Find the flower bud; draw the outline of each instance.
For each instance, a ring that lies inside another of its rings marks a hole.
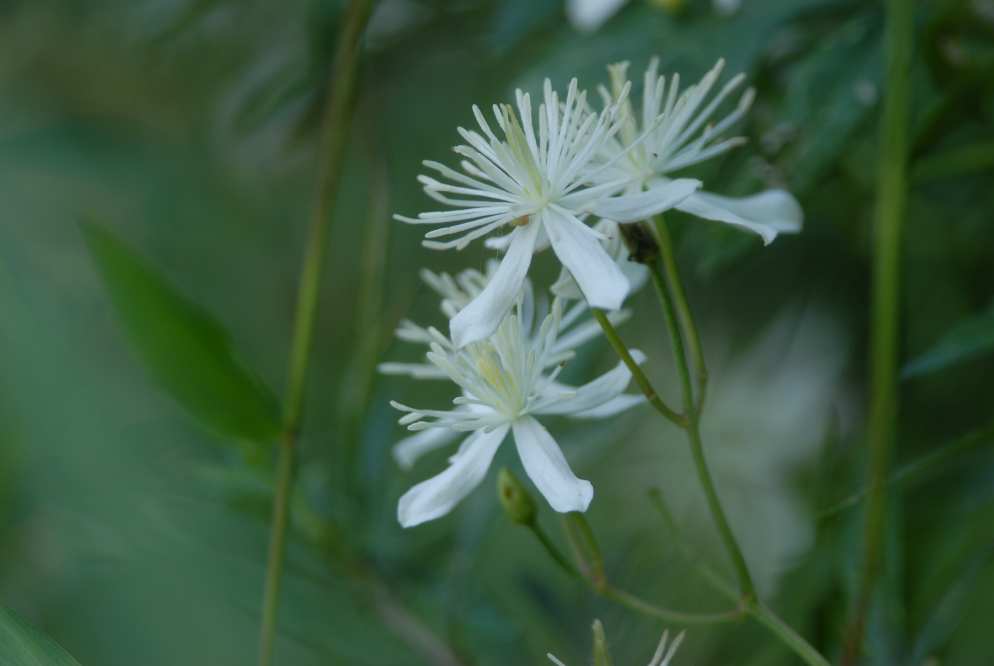
[[[611,659],[603,626],[600,620],[595,619],[592,626],[594,666],[612,666],[613,663]]]
[[[533,525],[536,512],[534,501],[518,479],[506,468],[501,468],[498,474],[497,485],[498,497],[508,516],[513,522],[523,525]]]

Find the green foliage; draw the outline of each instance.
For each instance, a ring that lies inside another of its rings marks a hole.
[[[984,356],[994,351],[994,306],[990,306],[985,312],[971,316],[954,324],[931,348],[906,364],[902,373],[904,378],[914,378],[940,371],[948,367]]]
[[[7,609],[0,607],[0,662],[6,666],[79,666],[79,663],[60,646],[48,637],[22,621]]]
[[[180,294],[121,241],[101,226],[86,222],[82,227],[87,244],[124,326],[147,369],[169,394],[204,425],[221,435],[260,445],[253,449],[256,455],[276,439],[280,429],[277,399],[236,357],[227,333],[210,315]]]
[[[712,191],[735,196],[783,185],[797,194],[805,213],[805,231],[766,247],[743,233],[674,213],[671,221],[687,285],[713,375],[704,420],[715,427],[706,444],[750,565],[766,572],[760,594],[783,618],[833,658],[846,628],[861,531],[869,258],[882,82],[883,4],[844,0],[743,0],[734,14],[719,13],[711,0],[686,0],[679,15],[650,0],[630,0],[597,31],[581,34],[564,21],[564,0],[382,0],[362,56],[353,138],[338,199],[316,326],[278,637],[277,666],[438,664],[413,647],[435,635],[472,665],[541,664],[549,651],[568,664],[591,663],[590,622],[602,618],[616,664],[641,664],[665,627],[599,598],[558,568],[532,534],[507,520],[492,489],[498,467],[518,469],[513,446],[501,451],[486,484],[446,519],[405,532],[395,522],[400,493],[440,470],[454,448],[428,455],[409,472],[395,466],[389,449],[404,434],[387,400],[439,406],[454,397],[446,386],[372,375],[384,336],[403,317],[444,328],[435,304],[415,277],[419,269],[482,268],[486,251],[431,253],[417,247],[423,230],[388,221],[388,213],[415,214],[430,205],[415,179],[424,158],[454,163],[455,127],[473,125],[470,105],[512,101],[515,86],[540,96],[542,78],[596,87],[608,62],[629,58],[638,97],[641,70],[652,55],[688,84],[724,56],[727,77],[743,71],[758,93],[753,110],[737,130],[749,143],[698,172]],[[263,459],[280,425],[278,401],[255,374],[274,382],[285,371],[300,262],[315,179],[317,132],[343,1],[239,3],[214,0],[14,3],[0,15],[0,414],[0,535],[0,602],[45,618],[45,630],[89,665],[252,664],[272,503],[267,471],[232,463],[229,453],[203,444],[219,436],[241,441]],[[901,344],[920,355],[900,359],[912,381],[902,383],[892,492],[904,496],[888,539],[887,609],[873,626],[874,645],[893,662],[973,666],[989,658],[994,575],[990,541],[994,470],[989,431],[957,440],[990,419],[994,311],[978,312],[991,297],[994,116],[990,18],[969,2],[919,3],[913,78],[913,164],[902,271]],[[572,523],[574,536],[614,583],[661,605],[709,612],[725,602],[709,594],[644,500],[647,487],[663,487],[683,538],[706,566],[728,574],[679,437],[639,410],[604,422],[550,422],[577,472],[597,487],[588,518],[602,552]],[[752,622],[692,628],[674,663],[791,666],[797,660]],[[678,394],[662,323],[643,292],[620,334],[649,355],[651,379],[668,399]],[[747,353],[762,331],[789,309],[818,312],[815,335],[790,321],[761,362]],[[122,350],[107,309],[108,296],[146,373],[208,433],[182,423]],[[85,245],[69,220],[86,210],[111,211],[142,250],[136,253],[105,227],[84,224]],[[594,342],[563,371],[570,383],[609,363],[607,346]],[[561,551],[570,552],[558,518],[539,501],[537,521]],[[375,281],[363,278],[362,238],[385,257]],[[823,410],[839,422],[836,436],[806,448]],[[395,597],[386,600],[363,576],[371,570]],[[829,521],[811,515],[843,498]],[[390,360],[413,360],[399,345],[385,352]],[[537,272],[555,263],[537,256]]]

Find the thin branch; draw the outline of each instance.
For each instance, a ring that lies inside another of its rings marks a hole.
[[[882,119],[875,228],[871,342],[870,411],[868,432],[870,493],[866,511],[863,566],[856,603],[847,633],[843,664],[854,664],[861,652],[866,618],[877,581],[883,569],[883,545],[886,517],[886,483],[895,440],[897,409],[897,378],[901,240],[907,188],[908,128],[911,61],[913,46],[915,4],[906,0],[887,0],[887,30],[886,37],[887,87]]]
[[[330,77],[332,93],[323,122],[317,189],[298,292],[285,407],[283,433],[280,443],[267,569],[265,580],[259,643],[259,666],[269,666],[272,660],[286,540],[287,515],[292,491],[296,453],[296,440],[300,426],[321,277],[324,267],[331,208],[334,201],[343,167],[345,148],[347,144],[358,61],[359,41],[371,9],[371,0],[354,0],[348,7]]]
[[[631,355],[627,347],[603,311],[596,308],[591,308],[592,313],[600,325],[605,335],[612,347],[632,374],[635,381],[651,405],[666,418],[680,427],[685,427],[687,422],[685,417],[671,408],[662,400],[641,368]]]

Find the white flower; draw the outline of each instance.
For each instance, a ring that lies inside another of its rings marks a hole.
[[[713,124],[709,122],[719,107],[744,81],[744,75],[733,77],[713,96],[708,99],[725,65],[721,59],[699,82],[680,92],[679,75],[674,74],[667,85],[665,77],[657,75],[658,59],[653,58],[645,73],[640,124],[637,114],[631,111],[623,115],[627,122],[613,138],[604,144],[607,150],[601,155],[612,167],[597,175],[602,179],[620,179],[622,171],[630,177],[629,197],[624,197],[626,214],[632,215],[641,197],[647,212],[660,191],[665,194],[671,187],[674,173],[722,154],[744,143],[744,137],[724,138],[724,133],[747,113],[754,97],[754,90],[746,89],[735,109]],[[675,208],[702,218],[719,221],[757,233],[767,245],[781,232],[798,232],[804,219],[802,211],[794,196],[781,189],[772,189],[744,198],[726,197],[703,191],[694,192],[675,204]],[[628,62],[608,66],[613,90],[600,89],[607,103],[631,107],[627,95],[630,85],[626,77]],[[639,136],[640,125],[646,136]]]
[[[529,95],[516,91],[517,112],[509,105],[493,106],[494,119],[503,138],[498,138],[477,106],[472,110],[482,133],[458,128],[466,144],[453,148],[462,157],[461,172],[430,160],[423,163],[442,177],[418,176],[427,195],[452,209],[419,214],[417,218],[395,216],[404,223],[439,225],[425,235],[424,246],[435,249],[461,249],[473,240],[510,226],[512,232],[490,245],[507,249],[493,281],[449,322],[452,340],[458,348],[485,338],[494,332],[518,296],[534,252],[549,244],[563,265],[570,271],[591,307],[618,310],[629,290],[628,280],[599,244],[603,237],[582,221],[588,213],[626,223],[669,209],[696,190],[701,182],[690,179],[674,180],[653,189],[651,199],[641,192],[630,207],[627,197],[612,196],[628,188],[632,176],[624,170],[613,169],[612,159],[623,159],[626,150],[622,148],[609,160],[598,159],[623,123],[628,86],[622,86],[600,115],[591,110],[575,79],[570,83],[565,102],[561,102],[547,79],[544,86],[544,101],[539,107],[536,128]]]
[[[487,261],[487,274],[469,268],[454,276],[422,270],[420,278],[441,297],[440,310],[449,319],[481,292],[497,269],[497,261]],[[549,353],[549,361],[555,363],[572,356],[572,352],[600,334],[600,325],[590,317],[583,317],[590,312],[582,300],[567,307],[560,318],[559,331]],[[410,469],[423,455],[449,444],[459,436],[458,432],[445,428],[430,428],[399,440],[393,449],[394,458],[403,469]],[[418,379],[448,379],[448,375],[434,363],[426,362],[417,363],[385,362],[377,367],[381,373],[391,375],[403,375]],[[536,303],[531,282],[525,279],[520,311],[527,316],[522,328],[527,335],[534,332],[532,322],[547,315],[547,304]],[[397,339],[430,347],[434,339],[430,329],[404,319],[396,331]],[[587,417],[611,415],[645,401],[642,395],[619,395],[604,405],[596,412],[586,412]],[[609,320],[616,325],[625,321],[631,313],[626,309],[607,314]],[[632,280],[633,286],[639,286],[647,278],[636,274]],[[563,291],[576,290],[571,278]],[[564,298],[583,299],[577,290],[576,295],[564,295]],[[630,269],[623,269],[628,275]]]
[[[470,433],[450,460],[450,466],[440,474],[411,488],[399,501],[398,518],[403,527],[413,526],[445,515],[482,481],[499,445],[511,431],[525,471],[553,509],[560,512],[585,511],[594,494],[590,482],[575,477],[556,442],[534,416],[561,415],[584,418],[609,416],[642,401],[638,397],[621,395],[630,380],[630,372],[623,364],[578,388],[557,383],[556,377],[574,352],[557,343],[562,320],[561,300],[554,300],[550,313],[536,327],[533,306],[527,290],[491,337],[460,348],[434,328],[426,329],[432,341],[428,359],[461,388],[462,395],[454,399],[452,410],[426,410],[390,403],[405,414],[399,422],[414,431],[433,429],[458,433]],[[632,351],[638,360],[645,360],[640,352]]]
[[[630,254],[621,236],[618,224],[610,220],[601,220],[593,228],[606,238],[602,243],[605,249],[619,267],[629,283],[630,292],[634,292],[641,288],[648,279],[649,274],[648,269],[644,264],[633,261],[629,259]],[[583,296],[569,271],[563,269],[558,279],[550,288],[554,295],[567,299],[582,300]]]
[[[667,645],[669,637],[669,631],[664,631],[658,644],[655,652],[648,666],[670,666],[671,661],[684,638],[684,631],[677,635],[667,650]],[[547,656],[552,662],[558,666],[567,666],[552,654],[547,654]]]

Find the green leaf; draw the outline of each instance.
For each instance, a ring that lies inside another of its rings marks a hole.
[[[45,635],[26,624],[5,608],[0,607],[0,662],[6,666],[80,666],[78,662],[56,643]]]
[[[236,357],[224,328],[199,307],[185,298],[124,244],[107,230],[85,222],[82,229],[91,253],[97,265],[124,326],[146,367],[171,396],[204,425],[221,435],[255,443],[273,443],[280,430],[278,400]]]
[[[955,364],[994,352],[994,304],[987,311],[967,318],[958,322],[928,351],[908,363],[903,369],[902,378],[917,377],[944,369]]]

